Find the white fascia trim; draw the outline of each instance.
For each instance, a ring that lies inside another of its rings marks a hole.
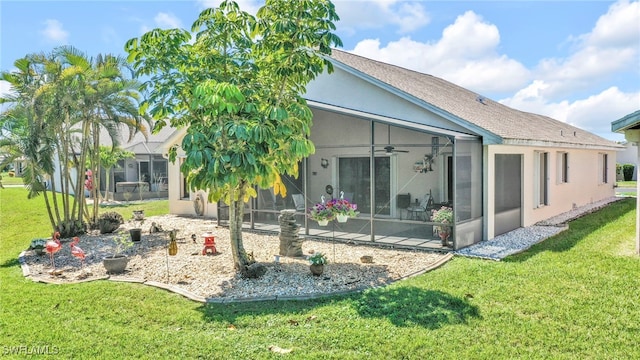
[[[548,141],[534,140],[512,139],[504,139],[502,144],[505,145],[526,146],[543,147],[564,148],[585,149],[598,150],[613,151],[617,151],[625,147],[621,145],[612,146],[600,145],[587,144],[569,143]]]

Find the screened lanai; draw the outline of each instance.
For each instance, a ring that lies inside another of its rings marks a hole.
[[[247,211],[246,226],[256,230],[279,231],[278,216],[281,209],[297,209],[296,219],[301,226],[301,235],[342,240],[361,241],[400,246],[445,249],[456,249],[481,240],[482,228],[482,145],[479,137],[425,125],[319,104],[313,104],[314,120],[310,135],[317,151],[300,163],[299,177],[283,176],[287,191],[286,197],[275,196],[272,189],[258,190],[258,197],[252,201]],[[358,206],[359,215],[342,224],[334,221],[323,227],[306,216],[307,209],[319,202],[341,196]],[[432,220],[433,211],[443,207],[452,209],[454,222],[453,226]],[[444,247],[438,229],[449,225],[448,247]],[[221,208],[220,219],[224,221],[229,215]]]

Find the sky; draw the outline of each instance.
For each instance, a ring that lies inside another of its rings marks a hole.
[[[624,135],[611,133],[611,122],[640,109],[640,1],[438,1],[354,0],[334,2],[340,21],[336,23],[338,36],[343,40],[343,50],[439,77],[517,109],[549,116],[615,141],[624,140]],[[220,0],[174,1],[52,1],[2,0],[0,4],[0,71],[12,71],[14,61],[30,53],[49,52],[59,45],[72,45],[90,56],[105,53],[125,55],[124,46],[126,41],[154,28],[189,28],[203,9],[218,5]],[[238,0],[242,9],[255,14],[262,2],[254,0]],[[10,91],[6,82],[0,82],[0,93]]]

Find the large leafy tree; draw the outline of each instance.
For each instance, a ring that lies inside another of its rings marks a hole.
[[[325,56],[330,54],[332,46],[341,46],[341,41],[333,32],[338,18],[333,4],[326,0],[268,0],[255,17],[241,10],[235,2],[223,1],[218,8],[205,9],[193,24],[191,33],[183,29],[153,30],[127,42],[126,49],[138,75],[150,77],[144,85],[149,94],[146,106],[162,127],[167,119],[176,127],[189,126],[181,145],[187,156],[180,169],[185,174],[191,190],[202,189],[209,191],[209,201],[225,200],[230,206],[230,234],[235,267],[246,275],[249,260],[242,244],[242,223],[245,201],[256,195],[255,186],[266,188],[276,185],[276,191],[285,191],[280,181],[280,174],[298,175],[298,161],[316,151],[309,138],[312,114],[302,96],[308,83],[326,69],[333,70]],[[175,162],[175,148],[170,155]]]

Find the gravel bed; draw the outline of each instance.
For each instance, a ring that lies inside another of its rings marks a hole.
[[[102,258],[111,253],[113,234],[102,235],[94,232],[81,237],[79,245],[87,254],[84,267],[70,252],[69,239],[63,239],[63,247],[55,256],[56,268],[62,272],[58,275],[49,274],[52,269],[48,254],[39,256],[30,250],[24,252],[23,260],[29,270],[29,276],[39,281],[66,283],[103,279],[108,277],[114,280],[162,283],[206,299],[239,299],[312,296],[320,294],[345,292],[384,285],[422,271],[443,261],[448,255],[441,253],[416,250],[397,249],[329,241],[304,240],[302,248],[305,255],[321,252],[327,255],[329,261],[322,276],[312,276],[307,258],[281,257],[277,264],[274,257],[279,251],[279,237],[243,232],[244,249],[268,269],[265,275],[258,279],[243,279],[234,271],[228,228],[218,228],[213,221],[194,218],[166,215],[146,218],[143,223],[128,221],[120,227],[119,231],[126,231],[137,226],[143,229],[142,241],[125,251],[130,259],[125,273],[121,275],[108,275],[102,264]],[[168,235],[164,233],[149,233],[153,221],[165,230],[178,229],[178,255],[168,256]],[[203,245],[202,235],[206,232],[214,233],[218,255],[202,255]],[[360,258],[365,255],[373,257],[373,263],[362,263]],[[196,243],[191,238],[191,234],[196,234]]]
[[[538,223],[532,226],[517,229],[507,233],[498,236],[491,240],[481,242],[454,252],[458,255],[495,260],[500,260],[508,256],[524,251],[533,245],[559,233],[567,229],[566,223],[570,221],[597,210],[611,203],[623,199],[618,197],[613,197],[580,207],[545,220]]]

